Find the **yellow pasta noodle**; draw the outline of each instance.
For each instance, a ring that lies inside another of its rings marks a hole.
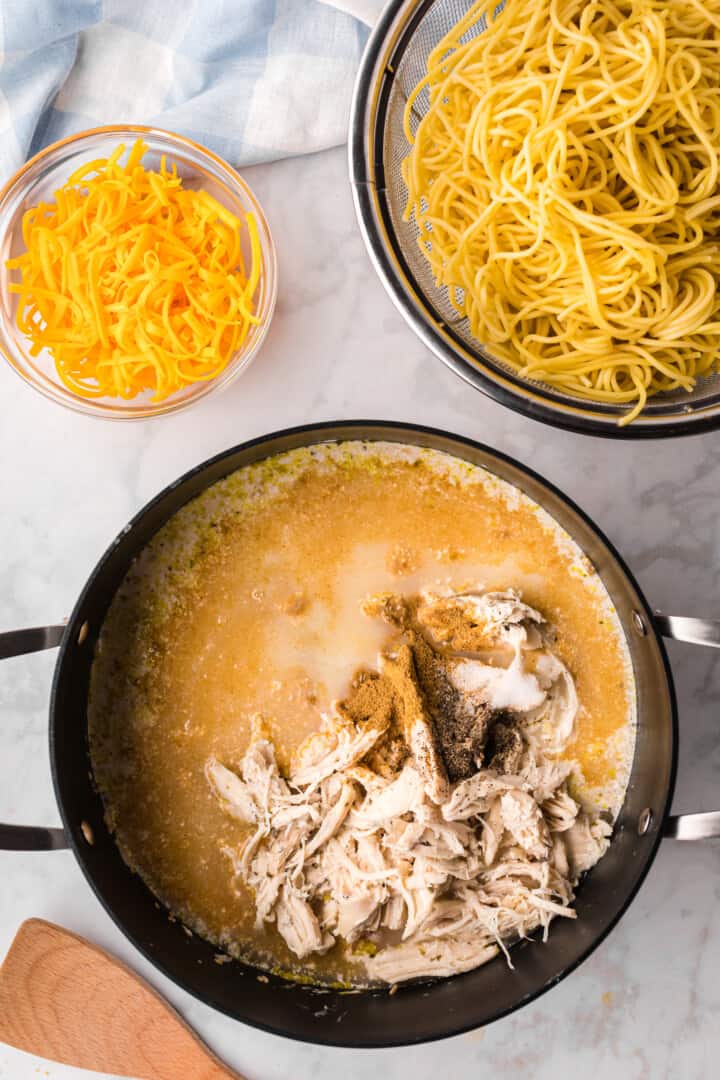
[[[522,375],[583,399],[629,406],[620,423],[635,419],[651,394],[679,389],[692,390],[698,377],[716,370],[720,344],[720,0],[510,0],[498,11],[492,3],[477,3],[428,56],[427,73],[407,102],[404,125],[411,149],[402,166],[408,193],[406,216],[417,221],[422,254],[479,341]],[[418,96],[429,94],[429,109],[413,131]]]

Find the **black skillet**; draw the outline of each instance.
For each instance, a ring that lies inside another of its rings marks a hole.
[[[204,1002],[237,1019],[281,1035],[324,1044],[361,1047],[400,1045],[448,1036],[486,1024],[520,1007],[557,983],[584,960],[622,916],[647,873],[663,835],[689,839],[720,835],[720,813],[668,817],[675,776],[678,731],[674,690],[660,634],[720,646],[720,623],[653,615],[626,565],[595,525],[564,495],[515,461],[477,443],[428,428],[381,422],[341,422],[303,426],[256,439],[223,453],[178,479],[144,508],[116,538],[89,577],[67,625],[0,634],[0,658],[60,645],[49,712],[49,738],[53,780],[64,828],[48,829],[0,825],[0,849],[31,850],[71,847],[91,887],[124,934],[163,973]],[[637,691],[637,740],[631,779],[609,852],[578,887],[577,920],[556,920],[546,944],[527,942],[513,949],[514,971],[500,957],[474,972],[441,981],[400,987],[392,996],[383,990],[346,994],[291,984],[236,962],[217,965],[215,948],[171,921],[142,880],[127,868],[104,822],[102,803],[93,783],[89,760],[86,717],[89,679],[95,644],[109,604],[134,559],[152,537],[182,505],[231,472],[267,456],[315,443],[349,439],[385,440],[431,447],[484,467],[523,490],[554,517],[593,562],[617,610],[631,654]]]

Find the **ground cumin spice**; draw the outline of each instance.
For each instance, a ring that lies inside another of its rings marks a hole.
[[[354,678],[350,694],[338,707],[340,714],[356,723],[389,723],[388,731],[365,761],[370,767],[384,776],[393,775],[401,768],[409,752],[403,733],[414,723],[422,724],[428,734],[427,752],[432,769],[454,783],[476,772],[479,761],[506,772],[506,763],[512,763],[521,745],[520,737],[508,716],[492,710],[486,703],[471,704],[460,694],[451,681],[445,647],[458,648],[457,641],[474,642],[470,647],[477,648],[482,628],[465,621],[462,627],[448,607],[445,621],[425,622],[436,640],[430,640],[418,618],[420,603],[389,593],[372,598],[364,606],[365,615],[381,617],[398,631],[398,639],[390,646],[384,659],[382,673],[361,671]]]
[[[427,702],[419,681],[412,646],[403,641],[392,653],[383,657],[381,667],[383,673],[390,681],[396,693],[395,704],[399,727],[423,777],[427,793],[435,802],[441,802],[449,797],[448,773],[443,758],[437,727],[428,708]]]
[[[457,652],[480,652],[493,648],[493,643],[488,637],[486,625],[474,621],[471,610],[461,608],[451,600],[446,603],[440,601],[434,603],[432,607],[420,606],[417,612],[417,618],[430,633],[435,641]]]
[[[354,677],[348,697],[336,705],[340,716],[357,724],[370,723],[378,727],[387,725],[386,732],[366,757],[364,763],[381,776],[391,778],[401,769],[409,753],[398,721],[395,689],[387,678],[377,672],[361,670]]]

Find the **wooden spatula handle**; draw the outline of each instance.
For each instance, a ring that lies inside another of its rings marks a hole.
[[[32,919],[22,923],[0,970],[0,1040],[31,1053],[76,1067],[152,1080],[239,1080],[238,1075],[221,1064],[162,997],[127,967],[84,939],[44,920]]]

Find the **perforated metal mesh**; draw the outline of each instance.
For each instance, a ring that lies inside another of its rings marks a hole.
[[[385,182],[385,195],[389,217],[390,242],[409,268],[419,290],[417,298],[426,310],[430,323],[444,322],[461,341],[472,357],[505,373],[514,375],[512,368],[503,361],[492,356],[472,334],[467,320],[459,316],[449,299],[447,289],[436,287],[431,271],[418,242],[419,230],[414,220],[402,220],[408,196],[400,167],[410,148],[404,133],[403,120],[406,103],[411,92],[426,72],[427,57],[439,41],[470,8],[469,0],[436,0],[425,6],[426,10],[411,32],[401,35],[392,57],[392,66],[387,68],[389,93],[377,118],[375,145],[381,151]],[[692,394],[681,391],[659,395],[649,401],[644,416],[670,419],[674,416],[687,420],[689,414],[710,406],[720,406],[720,374],[700,380]],[[597,411],[599,407],[582,399],[569,396],[538,383],[532,383],[534,391],[547,397],[549,403],[564,402],[580,409]],[[428,94],[423,91],[414,104],[412,123],[415,129],[428,107]],[[480,22],[470,30],[466,37],[476,36],[486,27]],[[618,414],[625,410],[606,406],[600,410],[609,414]],[[432,244],[432,234],[429,230],[421,242],[426,245]]]

